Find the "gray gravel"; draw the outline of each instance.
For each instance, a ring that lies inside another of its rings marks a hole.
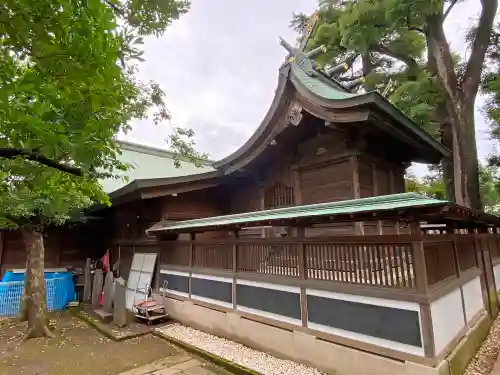
[[[155,329],[163,334],[197,347],[218,356],[265,375],[322,375],[323,373],[316,369],[299,364],[291,361],[283,360],[234,342],[188,327],[178,324],[174,324],[168,326]]]
[[[492,371],[499,354],[500,348],[500,314],[492,325],[491,330],[487,338],[483,343],[475,357],[471,361],[468,366],[463,375],[489,375]]]

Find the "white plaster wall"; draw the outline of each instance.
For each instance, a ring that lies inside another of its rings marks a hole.
[[[433,330],[436,354],[441,353],[445,348],[458,334],[465,326],[461,293],[460,288],[457,288],[450,293],[432,302],[430,306]]]
[[[480,280],[479,276],[474,279],[470,281],[462,286],[462,290],[464,299],[464,303],[467,321],[468,323],[481,311],[485,310],[484,305],[481,287]]]
[[[498,291],[500,291],[500,263],[493,267],[495,283]]]
[[[418,315],[421,339],[423,344],[422,333],[422,326],[420,312],[420,308],[418,303],[403,301],[391,300],[379,298],[338,293],[324,291],[311,289],[307,289],[305,294],[309,295],[355,302],[371,305],[381,306],[401,309],[406,310],[416,311]],[[308,321],[308,327],[312,329],[352,339],[387,348],[403,352],[420,356],[424,356],[424,351],[423,347],[418,347],[397,342],[357,333],[314,323]]]

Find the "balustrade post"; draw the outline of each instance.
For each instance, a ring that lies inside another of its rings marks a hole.
[[[307,271],[305,244],[305,227],[297,227],[296,230],[296,237],[298,241],[298,252],[297,254],[298,258],[299,278],[304,281],[308,278]],[[300,294],[301,316],[302,326],[307,327],[308,318],[307,303],[307,297],[305,284],[300,287]]]
[[[194,241],[196,238],[196,234],[194,233],[190,233],[189,236],[189,240],[191,241],[189,244],[189,268],[193,268],[194,264]]]
[[[237,253],[238,247],[238,243],[237,241],[239,237],[239,232],[240,231],[236,230],[234,232],[234,240],[232,250],[232,267],[233,273],[236,273],[238,270]]]
[[[192,279],[191,275],[192,269],[194,265],[194,259],[195,245],[194,243],[196,236],[194,232],[190,233],[190,237],[189,254],[189,266],[190,270],[189,277],[189,297],[191,300]]]
[[[414,284],[418,292],[422,293],[427,294],[428,290],[428,283],[426,266],[425,261],[424,243],[422,239],[418,241],[412,241],[413,263],[413,270],[415,282]]]
[[[233,309],[237,310],[236,309],[237,305],[237,295],[236,297],[237,290],[236,292],[237,280],[236,275],[238,271],[238,245],[239,231],[235,229],[234,234],[234,240],[232,250],[232,268],[233,272],[232,289],[232,299]]]

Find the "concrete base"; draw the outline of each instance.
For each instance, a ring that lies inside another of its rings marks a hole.
[[[191,301],[184,301],[157,296],[157,300],[163,302],[170,316],[181,323],[203,331],[241,343],[249,347],[266,352],[280,358],[287,359],[315,367],[323,371],[337,375],[385,375],[389,374],[408,375],[450,375],[449,362],[444,359],[437,367],[429,367],[410,362],[404,362],[372,354],[352,348],[321,340],[310,334],[296,331],[290,331],[247,319],[242,317],[236,312],[223,312],[193,304]]]
[[[461,375],[465,370],[469,362],[473,358],[488,335],[491,325],[491,320],[489,315],[485,314],[471,328],[465,337],[460,341],[452,352],[448,355],[446,359],[449,364],[449,375]]]

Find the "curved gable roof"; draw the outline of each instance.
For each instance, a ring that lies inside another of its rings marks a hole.
[[[445,157],[450,155],[450,151],[393,105],[384,97],[376,91],[372,91],[365,93],[354,93],[329,76],[318,70],[312,68],[315,64],[303,54],[296,52],[300,58],[291,57],[280,69],[278,84],[272,104],[261,124],[247,142],[230,155],[214,163],[213,166],[225,174],[230,174],[236,169],[232,166],[238,162],[239,166],[247,164],[265,149],[273,137],[279,132],[278,125],[288,115],[287,111],[291,103],[291,98],[297,93],[301,96],[305,97],[316,106],[327,109],[345,109],[366,106],[388,118],[392,119],[393,131],[403,134],[403,139],[412,139],[413,143],[418,143],[422,154],[417,161],[430,163],[434,163]]]

